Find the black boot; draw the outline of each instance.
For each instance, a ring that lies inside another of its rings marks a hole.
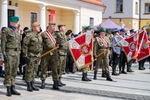
[[[118,74],[116,72],[116,66],[113,66],[112,69],[112,75],[116,76],[120,74]]]
[[[93,81],[87,77],[87,71],[85,74],[86,76],[85,76],[88,81]]]
[[[16,91],[15,86],[11,86],[11,93],[14,95],[22,95],[20,93]]]
[[[34,86],[34,82],[32,80],[31,84],[31,88],[36,91],[40,91],[39,90],[38,88]]]
[[[122,73],[123,74],[127,74],[127,72],[125,72],[125,66],[123,66],[121,74]]]
[[[60,88],[58,86],[58,81],[56,81],[58,80],[54,81],[53,88],[55,90],[60,90]]]
[[[127,72],[134,72],[131,68],[131,66],[127,66]]]
[[[82,73],[82,81],[88,81],[86,77],[86,73]]]
[[[106,77],[106,72],[104,71],[102,71],[102,77]]]
[[[11,87],[9,86],[7,86],[7,92],[6,96],[11,96],[12,95],[11,92]]]
[[[61,86],[65,86],[67,85],[61,82],[61,78],[59,78],[59,83],[58,87],[61,83]]]
[[[94,78],[92,79],[97,80],[97,71],[94,71]]]
[[[113,81],[111,78],[110,74],[108,73],[110,72],[106,73],[106,80],[111,81]]]
[[[144,70],[144,68],[142,66],[142,61],[139,61],[139,70]]]
[[[31,86],[31,82],[27,82],[27,91],[32,92],[33,90]]]
[[[41,90],[42,89],[46,88],[45,87],[45,80],[42,80]]]

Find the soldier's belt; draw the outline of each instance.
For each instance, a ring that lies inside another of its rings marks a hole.
[[[17,48],[6,48],[6,52],[8,50],[12,50],[16,51],[20,50]]]

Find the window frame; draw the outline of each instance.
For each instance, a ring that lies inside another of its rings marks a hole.
[[[115,8],[116,6],[115,11],[117,13],[123,13],[124,9],[124,0],[122,0],[122,11],[117,11],[118,5],[117,7],[118,3],[117,5],[118,1],[119,0],[116,0]]]
[[[36,12],[30,12],[30,26],[32,30],[32,25],[33,23],[38,21],[38,13]],[[36,21],[35,19],[32,23],[32,14],[35,14],[36,16]]]
[[[137,2],[135,2],[135,14],[138,14],[139,12],[139,3]]]
[[[144,8],[145,12],[143,13],[148,14],[150,14],[150,3],[145,3],[144,5],[145,7]],[[146,4],[149,4],[149,12],[146,12]]]

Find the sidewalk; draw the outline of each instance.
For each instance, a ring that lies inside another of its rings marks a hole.
[[[0,100],[93,100],[121,100],[125,99],[130,100],[150,100],[150,73],[149,64],[147,63],[145,64],[146,70],[140,71],[138,68],[137,64],[133,64],[133,67],[132,67],[135,72],[126,74],[122,74],[118,76],[112,76],[112,77],[114,81],[112,82],[106,81],[106,79],[101,77],[101,71],[99,71],[98,76],[97,75],[98,80],[93,80],[90,82],[85,82],[81,81],[81,72],[78,72],[74,74],[68,74],[64,75],[62,81],[68,85],[64,87],[63,88],[62,86],[60,91],[56,91],[52,90],[52,86],[53,82],[51,77],[46,80],[46,89],[35,92],[27,92],[26,89],[26,84],[22,81],[20,76],[17,76],[17,85],[16,87],[19,92],[21,92],[21,96],[17,96],[7,97],[5,96],[6,90],[2,83],[4,79],[0,78]],[[40,79],[36,79],[36,86],[40,87],[41,83]],[[93,78],[93,71],[89,71],[88,75],[92,80]]]

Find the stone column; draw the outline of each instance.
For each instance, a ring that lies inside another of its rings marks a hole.
[[[40,25],[42,29],[42,31],[45,31],[46,29],[46,5],[40,5]]]
[[[74,11],[74,32],[75,34],[79,33],[80,29],[79,31],[80,23],[80,12],[78,11]]]
[[[6,0],[2,0],[1,3],[2,3],[1,12],[1,27],[7,27],[8,25],[8,1]]]

